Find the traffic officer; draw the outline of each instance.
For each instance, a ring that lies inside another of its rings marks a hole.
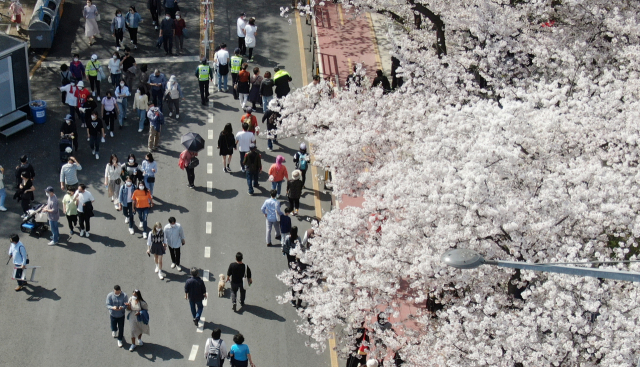
[[[239,95],[237,89],[238,77],[243,61],[242,57],[240,56],[240,52],[241,52],[240,48],[236,48],[234,52],[234,56],[230,58],[231,67],[231,71],[233,90],[233,95],[235,100],[239,100]]]
[[[280,69],[279,67],[274,68],[275,74],[273,79],[275,86],[275,91],[277,98],[281,98],[285,96],[290,92],[290,88],[289,83],[292,79],[289,73],[285,70]]]
[[[209,95],[209,83],[213,78],[211,71],[211,67],[207,63],[207,59],[203,58],[195,73],[195,76],[198,77],[199,83],[200,93],[202,104],[206,105]]]

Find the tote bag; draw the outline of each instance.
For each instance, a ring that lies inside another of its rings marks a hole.
[[[242,278],[243,283],[242,283],[244,291],[245,290],[247,290],[249,286],[249,284],[247,276],[247,269],[248,267],[245,263],[245,273],[243,279]]]

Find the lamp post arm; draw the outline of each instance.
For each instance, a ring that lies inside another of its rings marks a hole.
[[[620,271],[613,269],[585,268],[583,267],[573,267],[549,264],[533,264],[520,262],[496,260],[485,260],[483,264],[490,265],[495,265],[501,267],[536,271],[558,273],[571,275],[593,277],[598,278],[636,282],[640,282],[640,273],[636,272]]]

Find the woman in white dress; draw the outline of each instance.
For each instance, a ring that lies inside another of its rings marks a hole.
[[[249,21],[244,30],[245,36],[245,43],[249,53],[248,52],[249,63],[254,61],[252,56],[253,52],[253,48],[255,47],[256,43],[257,27],[255,24],[255,18],[251,17]]]
[[[134,290],[129,300],[125,305],[130,312],[127,316],[128,321],[131,326],[131,345],[129,349],[132,353],[136,346],[136,336],[138,341],[137,345],[142,347],[143,343],[141,339],[142,334],[150,335],[148,315],[146,312],[148,310],[148,306],[142,297],[140,290]],[[146,319],[144,318],[146,313]]]
[[[89,45],[95,44],[95,36],[99,34],[99,30],[97,22],[97,18],[99,14],[96,6],[92,4],[92,0],[87,0],[86,5],[83,10],[83,15],[86,20],[85,25],[85,37],[89,38]]]

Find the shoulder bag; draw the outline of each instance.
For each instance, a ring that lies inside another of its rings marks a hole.
[[[247,276],[247,273],[248,265],[244,264],[245,266],[245,272],[244,276],[242,280],[243,281],[242,286],[243,284],[243,288],[246,292],[247,288],[248,290],[249,284]]]
[[[194,158],[191,158],[190,162],[187,167],[191,169],[192,169],[198,166],[199,164],[199,159],[196,157],[192,157]]]

